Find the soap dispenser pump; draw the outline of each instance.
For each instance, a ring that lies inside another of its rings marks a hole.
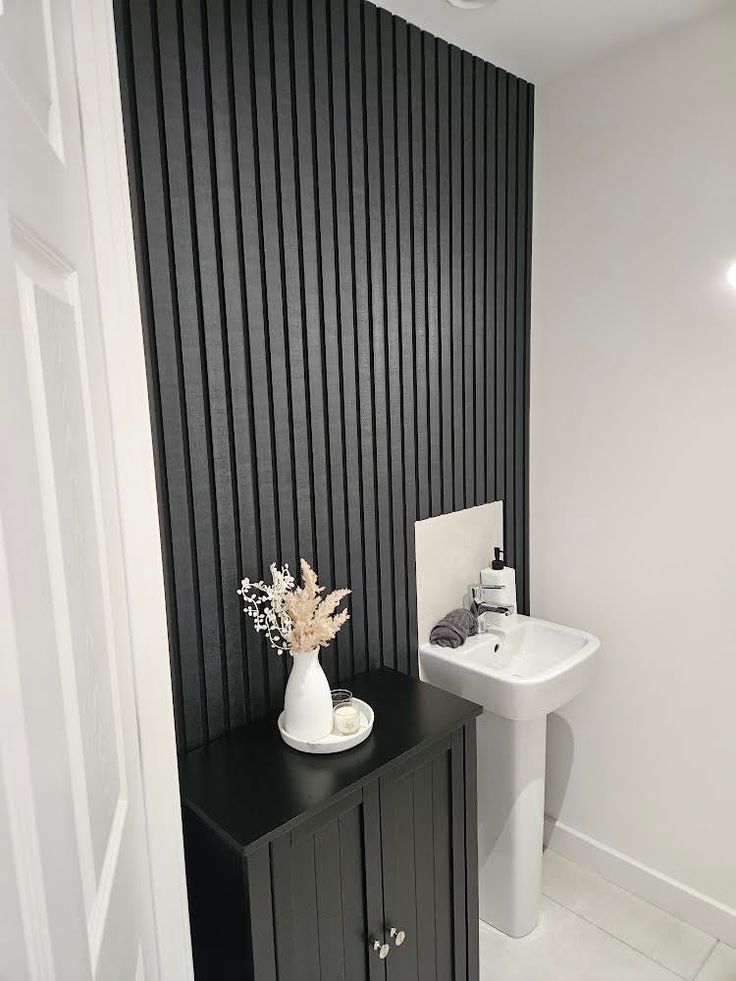
[[[511,608],[515,611],[517,607],[515,570],[505,564],[505,551],[499,547],[494,547],[494,557],[489,566],[480,571],[480,580],[482,585],[491,587],[498,590],[496,604]]]

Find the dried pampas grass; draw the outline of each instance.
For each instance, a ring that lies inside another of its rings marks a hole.
[[[318,584],[317,575],[307,562],[302,558],[301,567],[303,586],[295,589],[287,594],[284,601],[284,607],[292,625],[285,638],[292,652],[307,652],[321,646],[327,646],[334,638],[339,630],[349,618],[348,611],[344,609],[335,614],[338,604],[352,591],[348,589],[338,589],[328,594],[324,599],[320,599],[320,595],[325,589]]]

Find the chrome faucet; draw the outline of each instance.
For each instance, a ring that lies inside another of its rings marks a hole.
[[[499,584],[495,585],[471,584],[468,588],[478,615],[489,612],[510,616],[516,614],[516,607],[512,604],[503,604],[498,602],[499,592],[505,590],[506,586]]]

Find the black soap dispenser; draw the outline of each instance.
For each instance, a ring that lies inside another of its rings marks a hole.
[[[482,585],[492,587],[496,591],[494,597],[495,601],[494,605],[511,608],[516,612],[516,585],[515,570],[505,564],[505,551],[500,547],[494,547],[494,557],[488,567],[482,569],[480,573],[480,580]]]

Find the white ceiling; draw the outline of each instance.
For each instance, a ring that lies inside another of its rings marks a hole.
[[[460,10],[443,0],[373,0],[376,4],[397,14],[414,24],[530,81],[543,82],[642,38],[665,31],[730,4],[734,0],[496,0],[487,8],[475,10]]]

